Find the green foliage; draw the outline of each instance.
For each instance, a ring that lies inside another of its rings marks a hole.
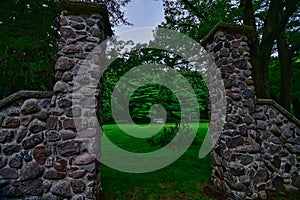
[[[269,79],[271,95],[271,98],[278,102],[279,102],[280,92],[280,85],[281,81],[282,81],[280,76],[281,74],[279,60],[276,58],[272,58],[270,62],[269,69]],[[292,98],[296,101],[300,102],[300,79],[299,81],[300,73],[300,56],[298,55],[293,58],[293,85]],[[295,110],[296,109],[295,105],[292,105],[292,109],[291,112],[297,117]]]
[[[152,137],[147,140],[148,143],[153,146],[158,146],[156,145],[163,147],[170,143],[174,138],[178,132],[179,128],[179,126],[177,125],[175,126],[171,126],[163,128],[163,131],[156,135]]]
[[[125,111],[121,103],[125,101],[122,97],[116,98],[112,98],[112,93],[117,83],[124,74],[133,68],[143,64],[149,64],[153,63],[160,64],[164,64],[177,70],[188,80],[196,95],[198,102],[199,110],[202,111],[201,118],[207,118],[208,104],[208,91],[205,82],[198,72],[189,71],[186,63],[176,61],[183,61],[180,57],[164,51],[151,49],[140,49],[125,55],[121,58],[116,59],[109,67],[104,74],[103,110],[104,116],[104,123],[113,123],[114,121],[111,112],[111,102],[119,112]],[[139,81],[128,80],[130,81],[123,85],[118,85],[118,88],[121,92],[121,94],[128,95],[127,85],[131,85],[139,88],[130,96],[129,108],[131,116],[136,123],[150,123],[150,116],[153,115],[153,118],[158,118],[162,117],[153,112],[149,113],[150,108],[158,104],[164,107],[167,113],[167,122],[174,122],[179,120],[181,116],[192,118],[196,113],[193,109],[188,108],[181,110],[179,101],[174,92],[180,93],[181,92],[185,92],[186,88],[182,87],[176,91],[172,91],[162,85],[154,84],[148,84],[141,86]],[[183,85],[181,79],[172,79],[164,77],[160,77],[159,73],[154,72],[148,77],[142,77],[146,80],[152,78],[156,79],[163,78],[169,81],[173,85]],[[186,102],[189,102],[192,97],[188,96],[185,96]]]
[[[59,12],[53,0],[1,0],[0,5],[0,89],[0,98],[7,96],[19,90],[27,89],[28,90],[51,90],[55,81],[54,76],[54,65],[57,58],[56,54],[57,48],[57,36],[56,29],[58,25],[56,18]],[[131,0],[96,0],[95,2],[105,3],[108,8],[112,25],[129,24],[125,18],[122,8],[128,4]]]
[[[180,124],[176,124],[175,126],[170,126],[163,128],[163,131],[162,131],[154,136],[153,136],[147,140],[148,143],[153,146],[158,146],[163,147],[170,143],[173,139],[174,143],[179,142],[186,142],[184,141],[183,141],[185,137],[191,137],[192,135],[191,130],[192,132],[192,129],[188,124],[184,123]]]
[[[51,27],[58,27],[55,19],[57,11],[52,1],[46,0],[24,0],[20,1],[16,0],[2,0],[0,8],[0,20],[3,24],[0,24],[0,67],[1,71],[0,76],[0,98],[22,89],[43,90],[51,90],[54,82],[54,65],[56,58],[56,35],[55,30]]]
[[[266,86],[270,85],[270,92],[272,97],[279,101],[280,91],[280,83],[288,80],[280,80],[280,65],[278,59],[270,56],[278,50],[274,44],[279,34],[283,34],[288,45],[290,57],[285,59],[292,59],[293,67],[293,98],[300,96],[299,95],[298,71],[296,58],[299,54],[299,45],[300,6],[299,1],[290,0],[284,1],[279,1],[273,0],[269,1],[253,0],[244,0],[240,1],[220,0],[211,1],[207,0],[200,1],[196,0],[163,0],[164,4],[166,21],[161,26],[176,30],[189,36],[197,41],[201,40],[217,23],[221,21],[231,23],[253,25],[257,31],[257,46],[252,46],[252,48],[257,50],[255,54],[253,50],[251,57],[251,61],[256,72],[253,76],[257,89],[258,96],[265,96],[268,98],[269,88]],[[272,45],[274,50],[271,52]],[[260,55],[264,55],[263,59]],[[290,91],[288,87],[286,91]],[[270,64],[268,61],[270,58]],[[261,61],[266,61],[265,63]]]
[[[300,74],[300,54],[296,56],[293,59],[293,95],[292,93],[293,98],[298,99],[299,99],[300,102],[300,78],[299,80]]]
[[[166,22],[162,24],[162,26],[179,31],[198,41],[204,37],[217,23],[221,21],[226,22],[233,22],[240,23],[241,21],[242,10],[232,3],[232,1],[226,0],[219,0],[213,1],[205,0],[201,1],[197,0],[163,0],[164,4],[165,12],[165,16]]]
[[[273,99],[278,101],[280,94],[280,84],[281,80],[280,75],[281,74],[280,70],[280,66],[278,58],[272,58],[270,62],[269,69],[269,79],[271,94]],[[296,99],[300,99],[300,82],[299,78],[300,76],[300,55],[293,57],[293,90],[292,97]]]
[[[280,80],[281,82],[280,73],[280,67],[279,60],[277,58],[273,58],[270,60],[269,71],[269,78],[270,76],[269,82],[271,94],[272,99],[277,100],[277,102],[278,102],[280,95]]]
[[[151,120],[149,111],[152,106],[158,103],[158,99],[159,89],[153,84],[149,84],[144,86],[137,89],[133,94],[130,99],[130,104],[129,102],[130,108],[130,112],[133,119],[138,123],[150,123],[150,119]]]

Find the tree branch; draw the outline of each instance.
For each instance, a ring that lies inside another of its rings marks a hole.
[[[253,7],[252,0],[240,0],[240,6],[238,6],[244,8],[244,15],[243,17],[244,25],[246,25],[252,26],[256,29],[255,19]]]
[[[273,42],[278,35],[282,33],[277,31],[275,27],[278,22],[278,18],[280,13],[280,9],[282,9],[282,2],[277,0],[271,0],[268,12],[264,24],[262,40],[261,47],[264,48],[266,44],[268,44],[273,43]]]
[[[300,5],[300,1],[298,0],[290,0],[284,3],[280,1],[276,0],[271,0],[269,9],[265,22],[262,41],[262,46],[267,43],[271,42],[272,41],[280,35],[286,27],[287,23],[291,16],[298,10]],[[285,7],[286,9],[281,15],[280,11]]]
[[[191,28],[195,27],[193,28],[198,28],[198,26],[196,25],[184,23],[180,23],[179,26],[191,27]]]
[[[291,0],[286,2],[286,8],[285,12],[282,15],[282,17],[278,24],[278,28],[281,33],[284,29],[285,29],[286,25],[288,22],[291,16],[299,9],[300,5],[300,1],[298,0]]]
[[[200,12],[199,11],[189,0],[181,0],[188,8],[199,20],[200,21],[202,22],[205,15],[206,14],[203,14]]]
[[[290,56],[289,51],[288,44],[283,34],[280,34],[277,38],[277,43],[279,60],[280,62],[281,73],[280,98],[280,103],[286,110],[290,111],[291,102],[292,98],[292,77],[293,75],[291,54]]]

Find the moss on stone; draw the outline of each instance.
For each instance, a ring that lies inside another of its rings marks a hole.
[[[254,41],[256,36],[254,27],[249,26],[232,24],[223,22],[218,22],[220,23],[216,24],[214,28],[201,40],[200,44],[204,47],[209,43],[212,42],[214,38],[214,34],[218,31],[222,31],[226,33],[234,35],[237,34],[244,35],[248,37],[249,39],[249,43],[251,43],[251,41]]]
[[[282,114],[294,123],[299,127],[300,127],[300,120],[298,119],[276,102],[274,100],[270,99],[257,99],[256,102],[256,104],[261,105],[270,105],[274,107],[279,110]]]
[[[2,108],[8,106],[16,101],[24,99],[33,98],[48,98],[54,95],[55,94],[51,91],[31,91],[21,90],[5,98],[0,100],[0,108]]]
[[[105,5],[105,4],[96,3],[92,2],[72,1],[62,0],[56,0],[55,2],[57,6],[60,10],[64,10],[68,11],[68,14],[98,14],[107,15],[107,9]]]

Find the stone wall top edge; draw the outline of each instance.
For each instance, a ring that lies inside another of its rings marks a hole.
[[[214,34],[218,31],[222,31],[231,34],[239,34],[244,35],[248,37],[250,43],[255,40],[256,36],[256,33],[254,27],[250,26],[240,25],[222,22],[218,22],[214,27],[200,42],[203,47],[205,47],[208,43],[212,42],[214,38]]]
[[[86,2],[70,0],[55,0],[55,2],[58,8],[62,10],[67,10],[69,14],[100,14],[107,15],[107,11],[106,6],[105,4],[90,2]]]
[[[66,11],[68,12],[63,14],[66,15],[82,15],[86,14],[89,15],[96,14],[100,14],[103,18],[103,23],[105,23],[105,29],[104,27],[105,36],[112,36],[113,33],[110,22],[109,17],[108,11],[106,5],[101,3],[87,2],[71,0],[55,0],[56,5],[59,10],[62,11]]]
[[[271,99],[257,99],[256,102],[257,105],[270,105],[274,107],[279,110],[282,114],[294,123],[299,127],[300,127],[300,120],[298,119],[294,116],[288,111],[285,109],[275,101]]]
[[[50,91],[34,91],[26,90],[22,90],[15,93],[10,95],[11,96],[5,97],[6,98],[0,100],[0,108],[2,108],[8,106],[12,103],[19,100],[23,99],[34,98],[48,98],[53,96],[54,94],[54,92]]]

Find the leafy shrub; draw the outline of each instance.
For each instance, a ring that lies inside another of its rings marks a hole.
[[[192,128],[187,124],[183,124],[185,123],[181,124],[176,124],[175,126],[165,127],[162,132],[158,133],[157,135],[153,136],[147,140],[148,143],[153,146],[161,146],[161,147],[165,146],[171,142],[174,138],[174,143],[182,143],[186,142],[184,141],[187,137],[185,136],[192,137]]]

